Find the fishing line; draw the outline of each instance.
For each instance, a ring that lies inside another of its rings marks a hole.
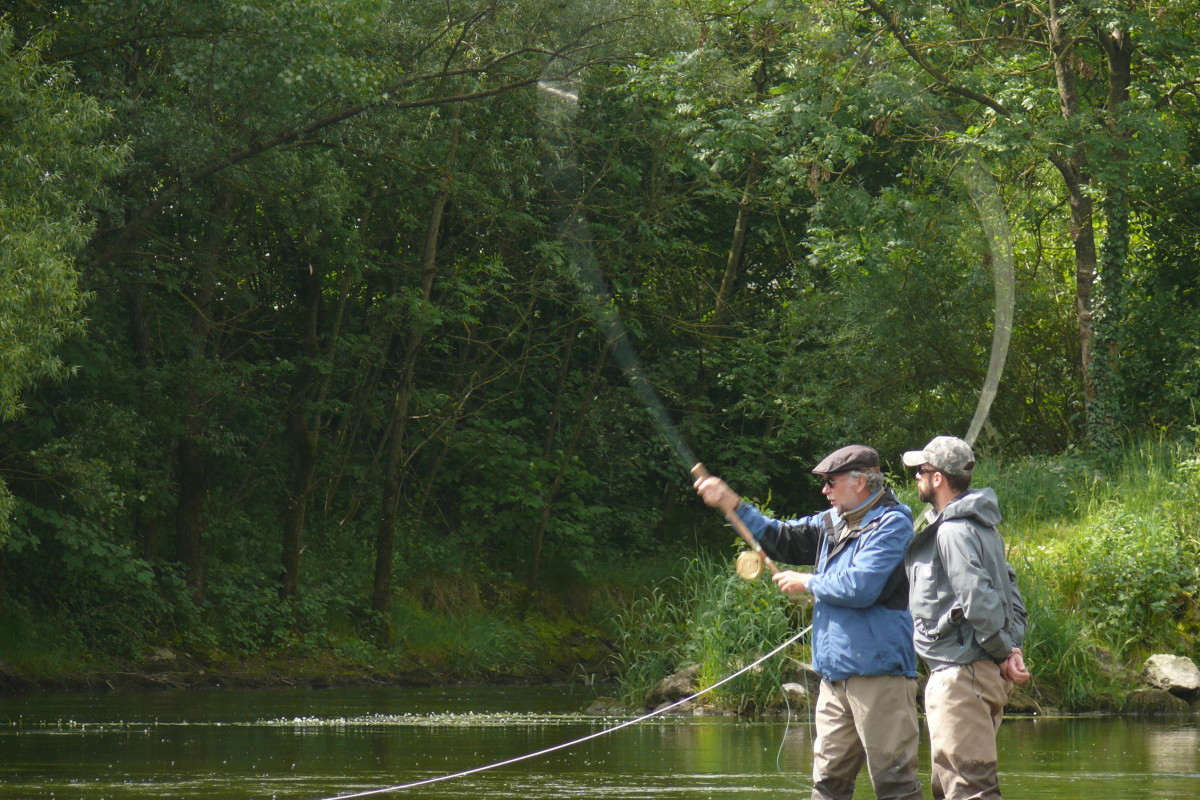
[[[579,107],[579,99],[574,82],[567,78],[545,78],[539,82],[545,119],[554,135],[562,140],[553,149],[555,166],[547,173],[553,201],[563,210],[560,225],[560,240],[564,243],[566,264],[573,275],[597,325],[627,378],[681,465],[688,474],[699,478],[707,474],[671,419],[658,394],[644,374],[588,241],[586,221],[578,207],[580,178],[567,133]],[[505,760],[462,771],[404,784],[327,797],[320,800],[347,800],[406,790],[464,777],[539,757],[601,737],[660,715],[707,694],[755,668],[795,643],[813,629],[811,624],[766,654],[717,682],[687,697],[636,718],[574,740]],[[758,558],[775,572],[776,568],[734,515],[726,515],[728,519],[754,549]]]
[[[459,772],[408,783],[347,794],[329,796],[319,800],[348,800],[404,790],[460,778],[539,757],[583,743],[631,726],[660,715],[702,696],[754,669],[795,643],[813,628],[809,625],[766,654],[736,672],[705,688],[687,697],[636,718],[570,741],[512,758]]]
[[[785,690],[782,694],[787,712],[785,727],[776,756],[776,770],[791,782],[795,787],[805,790],[810,790],[812,785],[793,778],[783,767],[782,759],[787,743],[788,736],[790,732],[793,715],[792,707],[788,694]],[[805,678],[805,687],[808,696],[812,697],[809,679]]]
[[[993,280],[995,296],[993,335],[988,371],[965,439],[972,447],[985,422],[997,392],[1010,344],[1015,304],[1014,256],[1008,217],[994,180],[982,164],[977,152],[971,151],[966,158],[966,181],[968,192],[977,209],[992,258]]]
[[[700,464],[665,410],[662,401],[644,375],[597,264],[592,248],[586,244],[586,223],[573,202],[565,205],[566,211],[560,227],[568,261],[598,325],[624,372],[684,469],[690,473]],[[972,442],[985,421],[1003,369],[1011,328],[1013,302],[1011,242],[1008,237],[1007,219],[993,182],[977,160],[972,159],[967,186],[980,213],[993,255],[997,296],[997,305],[992,353],[986,380],[968,436]],[[641,716],[579,738],[544,749],[467,770],[418,781],[324,798],[320,800],[349,800],[405,790],[457,779],[536,758],[590,741],[656,717],[707,694],[755,668],[795,643],[813,629],[811,624],[768,653],[712,685],[689,696]],[[579,97],[568,80],[547,79],[538,83],[544,97],[552,100],[546,105],[547,119],[556,125],[558,135],[565,136],[565,128],[578,110]],[[551,177],[558,199],[578,197],[578,169],[569,147],[558,147],[557,168]],[[788,701],[788,723],[783,742],[790,728],[792,712]],[[784,749],[781,741],[777,765]]]
[[[546,79],[539,82],[544,114],[551,133],[560,139],[553,148],[554,166],[549,175],[553,198],[561,210],[560,236],[566,248],[566,261],[596,322],[629,381],[685,470],[691,470],[698,461],[673,423],[660,398],[644,374],[587,238],[586,222],[579,209],[580,172],[569,138],[572,123],[579,109],[579,95],[571,79]],[[1011,340],[1015,303],[1015,278],[1013,245],[1007,211],[994,180],[984,165],[977,148],[960,144],[962,154],[960,177],[979,216],[993,274],[994,310],[989,362],[972,418],[963,439],[973,446],[987,420],[1002,377]]]
[[[548,174],[553,202],[561,209],[560,238],[564,245],[566,266],[572,273],[598,327],[630,383],[683,468],[690,475],[703,468],[669,416],[657,392],[645,376],[589,243],[586,220],[579,209],[580,172],[568,134],[579,108],[577,84],[568,77],[547,77],[538,82],[547,129],[560,141],[550,142],[555,164]],[[967,436],[972,444],[986,420],[999,383],[1008,349],[1014,304],[1012,247],[1004,207],[991,177],[973,152],[967,158],[966,180],[968,191],[978,210],[992,256],[996,295],[993,341],[987,376]],[[529,760],[572,747],[656,717],[707,694],[755,668],[796,642],[813,629],[811,624],[762,657],[708,687],[685,698],[628,721],[555,746],[467,770],[404,784],[327,797],[320,800],[350,800],[405,790],[461,778]],[[726,516],[745,539],[747,534],[734,515]],[[758,576],[749,563],[741,564],[747,578]],[[790,728],[792,713],[785,694],[789,716],[784,741]],[[777,765],[784,749],[781,741]],[[766,559],[757,547],[758,559]],[[768,559],[761,562],[774,570]],[[752,547],[756,544],[751,536],[748,540]]]

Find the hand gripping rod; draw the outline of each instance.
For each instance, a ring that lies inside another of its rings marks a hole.
[[[772,574],[778,574],[780,570],[765,552],[753,535],[735,512],[728,512],[724,517],[746,542],[762,562]],[[711,476],[702,463],[697,463],[689,470],[698,481]]]

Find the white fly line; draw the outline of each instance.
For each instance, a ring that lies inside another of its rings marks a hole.
[[[733,680],[760,665],[781,652],[807,634],[812,629],[809,625],[766,654],[737,671],[715,683],[687,697],[638,717],[573,740],[558,744],[538,751],[458,772],[412,782],[347,794],[333,795],[319,800],[346,800],[402,791],[418,787],[460,778],[532,759],[574,746],[626,728],[667,712],[706,694]]]

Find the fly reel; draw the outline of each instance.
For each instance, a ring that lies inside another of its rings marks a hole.
[[[735,569],[739,577],[748,580],[754,580],[761,574],[763,566],[763,561],[756,552],[749,550],[743,550],[737,556],[735,562]]]

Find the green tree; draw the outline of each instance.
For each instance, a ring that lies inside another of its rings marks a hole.
[[[1182,43],[1195,34],[1192,3],[1157,10],[1129,3],[1069,5],[1052,1],[1003,6],[909,6],[868,0],[870,23],[887,32],[943,99],[952,100],[960,120],[956,129],[995,155],[1010,156],[1006,180],[1037,177],[1050,198],[1059,198],[1067,213],[1065,228],[1073,253],[1073,288],[1079,344],[1079,362],[1088,441],[1100,452],[1114,451],[1120,430],[1134,422],[1122,409],[1128,399],[1121,387],[1121,355],[1132,343],[1125,340],[1130,260],[1140,220],[1156,214],[1156,187],[1163,178],[1188,187],[1195,182],[1187,163],[1160,156],[1179,147],[1191,126],[1185,106],[1172,100],[1195,85],[1195,51]],[[1053,183],[1034,158],[1048,164],[1059,181]]]
[[[43,57],[50,43],[43,36],[19,43],[10,23],[0,18],[0,117],[6,121],[0,136],[0,286],[0,420],[11,420],[23,411],[21,392],[39,380],[63,378],[69,371],[57,349],[62,340],[83,327],[83,298],[75,262],[93,231],[93,221],[88,209],[100,199],[103,182],[118,170],[124,152],[108,135],[109,117],[97,102],[78,91],[73,73],[63,65],[46,65]],[[7,488],[0,481],[0,533],[6,531],[10,508]]]
[[[20,597],[33,608],[56,604],[96,644],[175,636],[198,651],[245,652],[312,646],[311,630],[380,633],[403,646],[412,603],[456,607],[479,579],[534,600],[538,593],[671,548],[727,545],[729,532],[695,508],[679,447],[613,356],[617,342],[587,300],[605,292],[623,322],[641,374],[696,457],[752,495],[798,510],[819,499],[808,469],[824,450],[867,439],[890,458],[939,430],[966,428],[986,369],[993,322],[993,257],[969,176],[977,163],[992,173],[1014,234],[1016,312],[1009,363],[980,443],[1013,452],[1060,449],[1085,429],[1080,330],[1076,199],[1090,201],[1096,253],[1092,320],[1112,320],[1119,345],[1090,348],[1119,367],[1094,393],[1124,397],[1125,425],[1186,414],[1197,384],[1194,186],[1186,166],[1197,146],[1190,56],[1160,26],[1134,40],[1126,102],[1099,65],[1123,63],[1084,21],[1149,22],[1108,9],[1069,9],[1074,55],[1057,59],[1040,5],[854,9],[842,3],[620,2],[297,0],[123,2],[19,3],[17,39],[44,28],[55,36],[25,63],[45,76],[70,63],[75,88],[110,110],[114,139],[128,142],[128,168],[75,198],[100,224],[76,240],[82,282],[53,302],[89,295],[88,324],[44,352],[77,370],[69,382],[23,378],[28,413],[6,425],[11,485],[27,548],[8,555],[30,578]],[[1055,62],[1075,75],[1080,112],[1065,117]],[[1089,176],[1073,190],[1057,160]],[[1162,322],[1175,301],[1186,308],[1176,329]]]

